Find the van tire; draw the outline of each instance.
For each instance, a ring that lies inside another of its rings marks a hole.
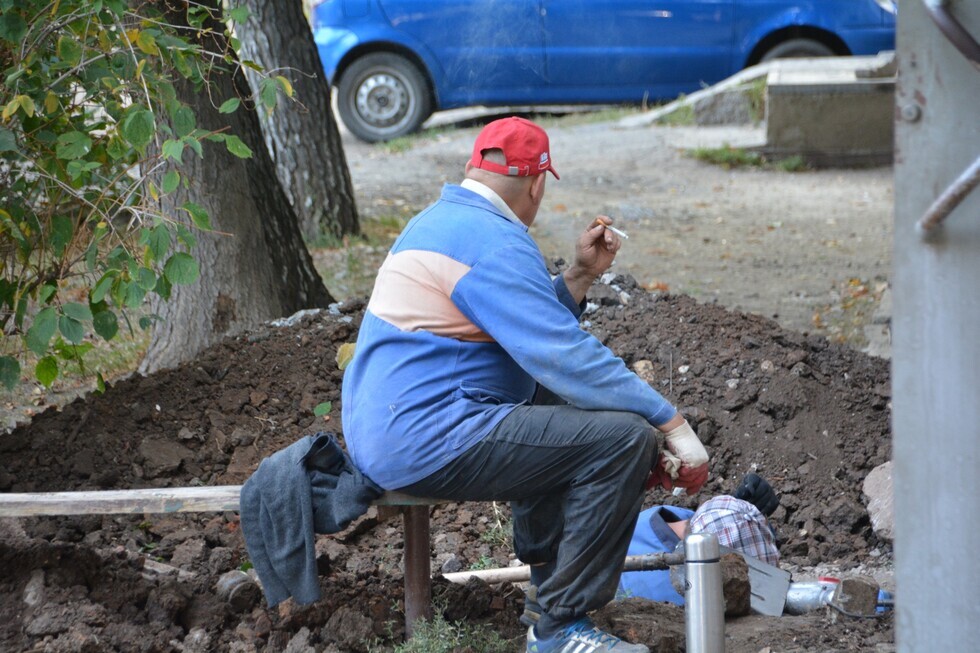
[[[432,113],[432,97],[427,79],[415,64],[403,56],[391,53],[371,53],[357,59],[343,72],[338,84],[338,111],[345,126],[357,137],[367,142],[386,141],[416,131]]]
[[[759,62],[767,62],[775,59],[788,58],[821,57],[838,55],[830,47],[816,40],[804,38],[793,38],[777,44],[764,53]]]

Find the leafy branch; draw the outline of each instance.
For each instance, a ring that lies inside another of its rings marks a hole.
[[[199,3],[187,3],[187,27],[169,24],[151,2],[134,3],[123,0],[0,0],[0,183],[5,189],[0,205],[0,383],[11,389],[21,380],[23,362],[38,357],[33,376],[47,387],[57,378],[65,361],[83,364],[82,357],[94,336],[112,341],[128,311],[139,313],[151,293],[168,300],[174,285],[195,283],[200,271],[192,253],[196,243],[195,230],[212,231],[210,216],[198,205],[185,201],[178,215],[163,215],[160,198],[190,187],[181,170],[186,152],[204,158],[203,142],[221,143],[230,153],[246,159],[253,154],[241,139],[225,130],[199,130],[193,109],[178,100],[173,82],[177,77],[191,82],[213,97],[208,76],[230,65],[256,66],[236,59],[232,24],[248,19],[245,7],[226,6],[221,12]],[[284,78],[267,75],[256,100],[271,111],[280,93],[291,97],[292,89]],[[243,98],[212,98],[221,113],[238,111]],[[209,51],[202,43],[228,43],[227,51]],[[226,39],[207,39],[216,29],[225,29]],[[142,315],[138,326],[148,328],[154,317]]]

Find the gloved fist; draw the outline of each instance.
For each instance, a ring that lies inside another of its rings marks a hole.
[[[683,487],[690,494],[696,494],[706,481],[708,474],[708,454],[687,421],[664,434],[666,448],[651,475],[652,483],[661,485],[668,490],[676,486]]]
[[[709,472],[708,463],[707,462],[697,467],[682,466],[678,473],[677,477],[673,480],[674,485],[682,487],[686,490],[689,495],[697,494],[703,486],[707,480]]]
[[[658,485],[669,491],[674,488],[673,478],[677,477],[681,464],[678,458],[668,451],[663,451],[652,469],[645,486],[648,490]]]
[[[708,474],[708,467],[707,463],[695,468],[683,466],[679,458],[668,451],[663,451],[658,462],[652,470],[646,484],[646,489],[650,489],[658,485],[669,491],[676,487],[683,487],[690,495],[698,492],[707,480]]]
[[[734,493],[735,498],[746,501],[754,505],[768,518],[779,505],[779,499],[770,485],[766,480],[754,473],[748,473]]]
[[[692,495],[698,492],[708,478],[708,453],[687,421],[685,420],[683,424],[665,433],[665,442],[667,449],[681,462],[676,475],[671,475],[674,485],[683,487]]]

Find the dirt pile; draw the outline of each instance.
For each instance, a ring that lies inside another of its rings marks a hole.
[[[610,276],[592,292],[593,305],[583,324],[687,415],[713,455],[713,478],[699,497],[672,498],[651,490],[646,503],[676,502],[691,508],[712,494],[732,491],[746,471],[755,470],[770,480],[783,500],[773,518],[785,562],[794,570],[832,561],[845,570],[871,560],[890,561],[891,547],[873,534],[861,497],[861,480],[890,455],[888,368],[885,361],[783,329],[770,320],[699,303],[686,296],[649,294],[631,278]],[[236,515],[107,516],[5,520],[0,526],[0,649],[59,651],[358,651],[401,640],[401,529],[398,520],[383,521],[374,509],[344,532],[318,540],[323,600],[312,606],[268,610],[256,596],[228,603],[217,596],[217,579],[246,561]],[[335,362],[337,346],[355,339],[364,301],[352,301],[224,342],[181,368],[119,382],[102,394],[49,410],[0,439],[0,491],[15,492],[226,484],[242,483],[262,459],[301,436],[321,430],[340,431],[340,373]],[[728,623],[730,651],[780,650],[877,651],[894,641],[891,618],[855,621],[824,612],[790,618],[747,617]],[[509,564],[509,547],[499,533],[509,514],[505,505],[461,504],[433,508],[434,569]],[[520,594],[514,587],[436,585],[448,617],[489,623],[521,651]],[[623,635],[644,638],[655,651],[683,651],[683,611],[675,607],[631,600],[599,615]],[[326,417],[316,417],[313,409],[328,401],[333,405]]]

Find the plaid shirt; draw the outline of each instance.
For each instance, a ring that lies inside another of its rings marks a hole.
[[[751,503],[729,496],[723,495],[710,499],[699,507],[690,521],[690,529],[691,533],[710,532],[717,536],[720,544],[749,555],[774,566],[778,566],[779,556],[774,535],[764,515]]]

